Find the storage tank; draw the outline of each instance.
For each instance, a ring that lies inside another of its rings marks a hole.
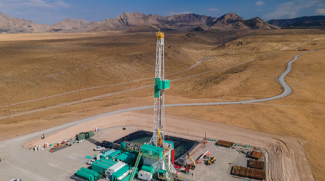
[[[108,175],[111,175],[126,165],[126,164],[122,162],[119,162],[117,163],[108,169]]]
[[[102,176],[96,172],[92,170],[86,169],[88,168],[81,167],[81,169],[80,170],[87,173],[92,174],[94,177],[94,179],[98,179]]]
[[[77,176],[88,180],[90,181],[94,181],[94,176],[92,174],[85,172],[84,172],[80,170],[78,170],[76,174]]]

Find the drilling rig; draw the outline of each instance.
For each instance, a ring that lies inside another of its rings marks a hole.
[[[154,97],[154,110],[153,131],[153,135],[149,143],[155,146],[159,147],[163,147],[164,135],[164,124],[165,120],[164,107],[164,90],[168,89],[170,86],[170,80],[165,80],[164,77],[164,33],[162,32],[157,32],[156,35],[157,39],[156,52],[155,75]]]
[[[164,114],[164,91],[170,87],[170,81],[164,79],[164,32],[156,32],[157,42],[156,50],[155,73],[154,98],[154,108],[153,131],[153,135],[149,142],[144,144],[139,151],[138,157],[135,164],[131,175],[129,181],[132,181],[135,175],[137,167],[142,156],[143,165],[154,169],[154,173],[160,179],[169,181],[173,181],[173,172],[175,175],[176,171],[173,166],[175,153],[174,152],[174,143],[169,141],[165,141],[164,128]],[[152,173],[148,173],[152,175]]]

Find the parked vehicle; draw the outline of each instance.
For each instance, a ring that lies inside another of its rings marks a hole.
[[[98,146],[94,148],[94,151],[100,151],[105,149],[105,147]]]
[[[8,181],[21,181],[21,179],[19,178],[15,178],[10,180]]]
[[[87,164],[90,165],[94,162],[95,162],[95,159],[92,159],[88,161]]]

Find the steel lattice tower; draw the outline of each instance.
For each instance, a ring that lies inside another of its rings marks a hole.
[[[153,132],[153,136],[150,141],[150,144],[152,144],[156,146],[162,147],[162,142],[164,139],[164,123],[165,119],[164,108],[164,90],[169,88],[170,86],[170,81],[164,79],[164,33],[160,32],[155,33],[157,37],[156,54],[155,75],[154,100],[154,113]]]

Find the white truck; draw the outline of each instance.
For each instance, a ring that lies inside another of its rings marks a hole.
[[[105,147],[98,146],[94,148],[94,151],[100,151],[105,149]]]
[[[90,160],[86,163],[89,165],[90,165],[94,162],[96,161],[93,159]]]

